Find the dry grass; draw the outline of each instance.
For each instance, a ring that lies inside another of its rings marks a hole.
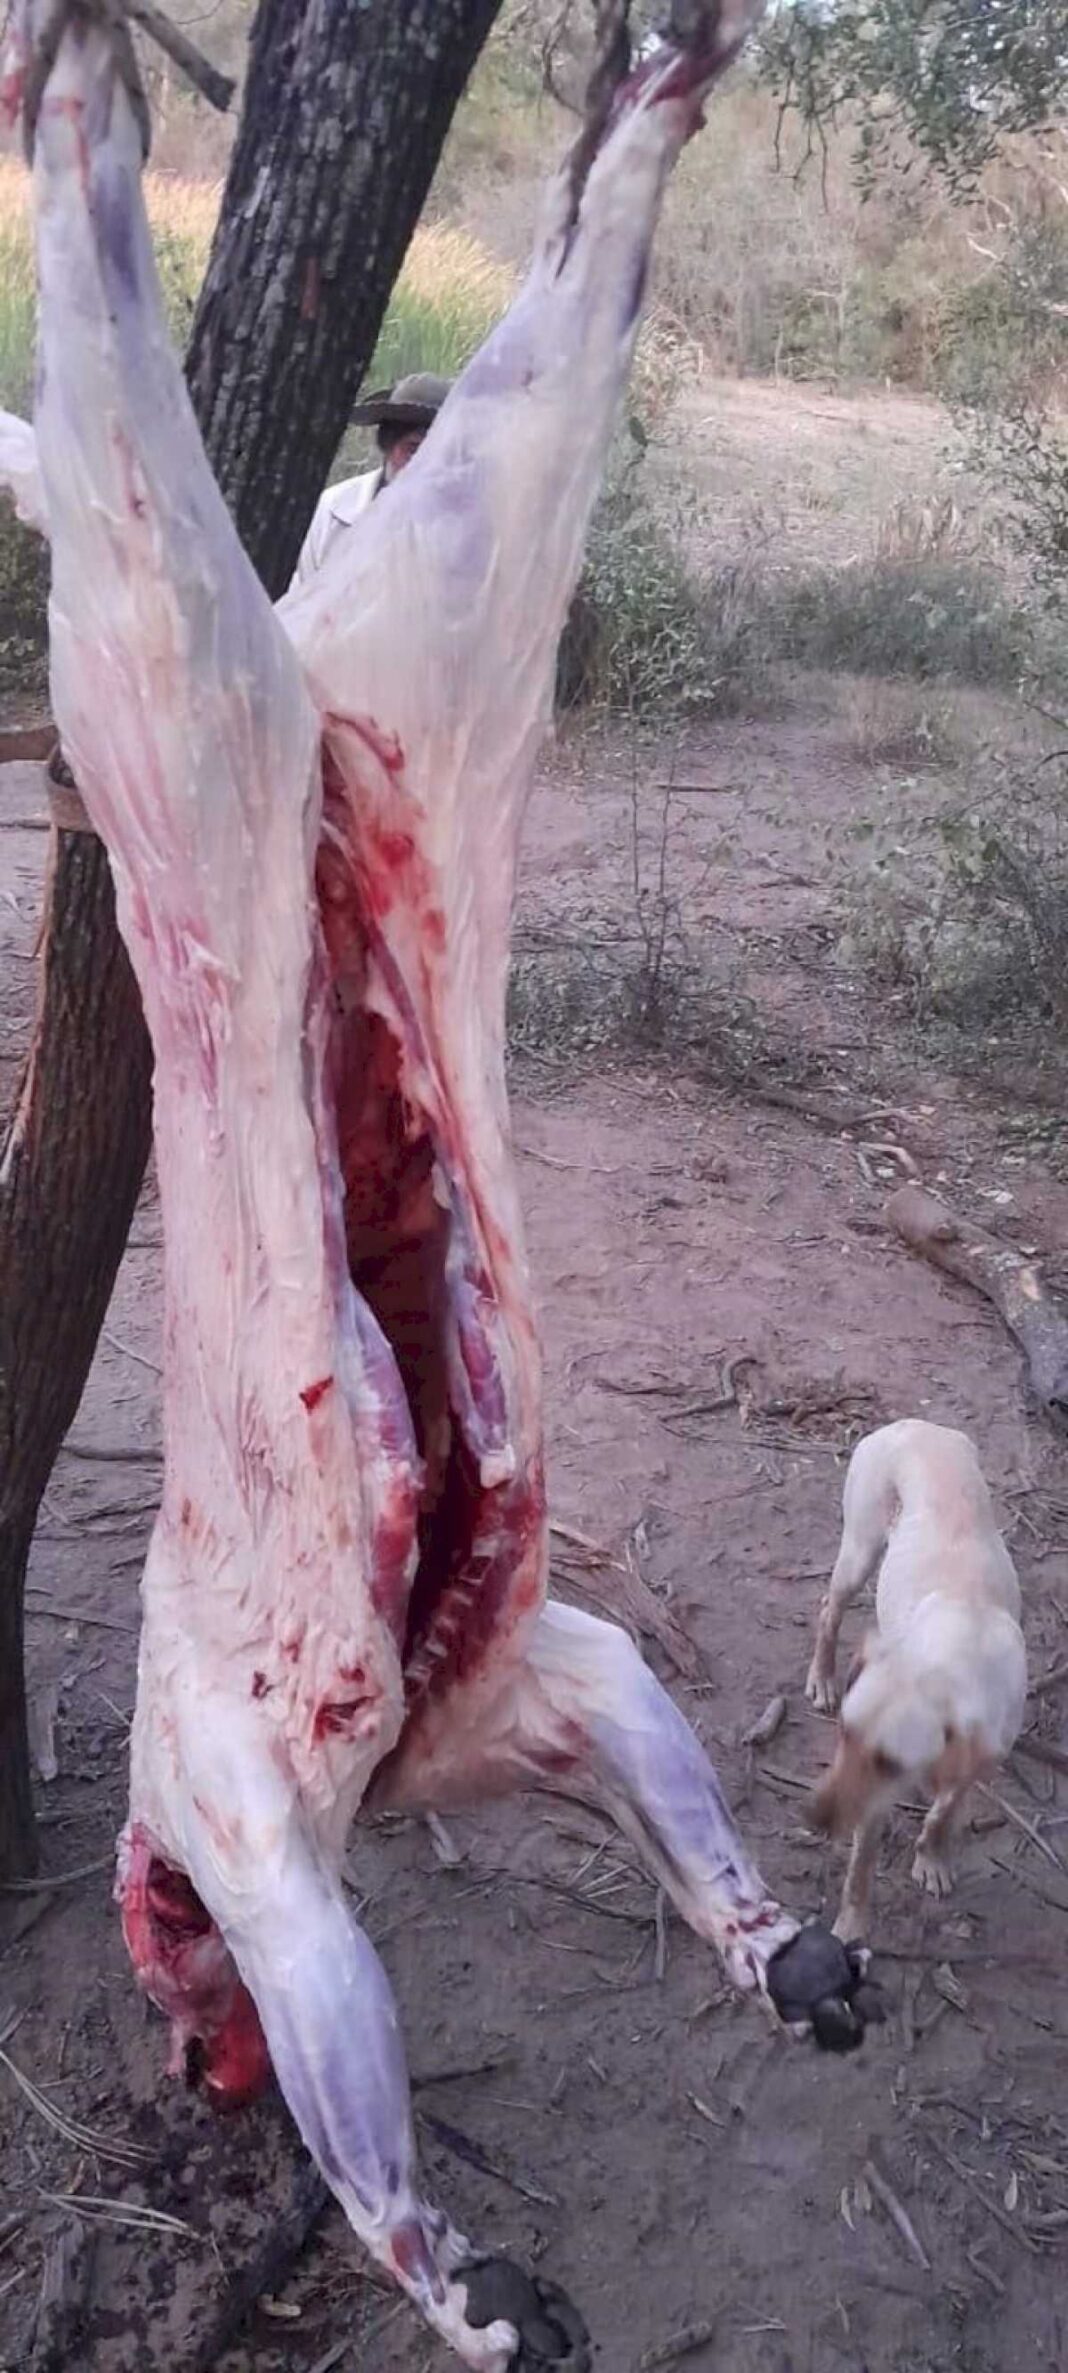
[[[432,370],[451,377],[465,365],[509,303],[516,280],[511,267],[494,259],[469,232],[448,223],[430,223],[417,230],[400,275],[381,333],[373,364],[374,380],[386,384],[408,370]]]
[[[972,206],[960,205],[905,152],[865,202],[857,189],[854,128],[846,120],[830,134],[826,157],[806,164],[795,134],[776,155],[776,101],[768,91],[741,76],[714,101],[706,133],[686,151],[673,178],[657,248],[653,303],[664,325],[698,344],[707,367],[728,376],[828,380],[843,386],[880,383],[954,395],[1018,369],[1025,348],[1031,385],[1068,387],[1061,283],[1068,274],[1068,227],[1050,215],[1038,143],[1010,141],[1001,162],[988,170]],[[486,54],[459,113],[434,193],[437,202],[493,250],[518,263],[530,246],[539,183],[570,134],[571,125],[536,92],[537,76],[508,80],[500,54]],[[1044,246],[1043,281],[1051,300],[1023,340],[1008,266],[1029,251],[1039,232]]]
[[[909,774],[954,767],[960,755],[953,700],[935,688],[873,677],[846,684],[841,704],[843,746],[848,755],[867,767]]]
[[[435,369],[451,375],[462,367],[509,301],[515,277],[511,267],[493,258],[470,233],[453,225],[432,222],[417,230],[396,287],[372,366],[372,376],[385,381],[408,369]],[[221,197],[221,184],[157,172],[146,175],[146,200],[172,333],[183,342],[207,258]],[[32,386],[34,290],[28,174],[12,159],[0,159],[0,400],[13,410],[27,409]]]

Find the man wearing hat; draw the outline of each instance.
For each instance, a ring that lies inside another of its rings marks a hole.
[[[391,389],[370,394],[352,413],[353,425],[375,426],[381,461],[379,467],[328,487],[318,504],[299,557],[294,584],[304,583],[319,569],[335,538],[356,523],[376,497],[402,470],[421,445],[449,391],[450,382],[431,373],[416,373],[400,378]]]

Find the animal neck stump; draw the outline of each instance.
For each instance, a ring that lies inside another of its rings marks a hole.
[[[517,834],[552,695],[555,655],[636,336],[638,298],[664,183],[706,92],[756,12],[701,11],[707,46],[654,53],[616,91],[578,191],[561,175],[523,291],[454,389],[417,457],[312,580],[273,611],[241,549],[207,463],[164,323],[141,192],[142,138],[126,52],[111,14],[85,5],[66,17],[39,85],[34,161],[41,363],[36,421],[41,513],[52,541],[51,662],[54,717],[92,822],[105,841],[155,1052],[155,1136],[164,1236],[164,1486],[146,1569],[128,1820],[117,1875],[125,1935],[140,1981],[173,2024],[175,2069],[200,2074],[219,2101],[246,2099],[271,2067],[309,2149],[367,2247],[470,2367],[588,2363],[580,2324],[557,2292],[481,2258],[419,2191],[405,2063],[388,1979],[342,1897],[339,1862],[359,1806],[434,1807],[523,1785],[567,1791],[611,1812],[734,1982],[836,2049],[857,2043],[874,2006],[863,1962],[780,1908],[745,1850],[704,1750],[622,1631],[548,1601],[540,1369],[510,1145],[504,1071],[504,1014]],[[14,94],[45,9],[20,0],[7,88]]]

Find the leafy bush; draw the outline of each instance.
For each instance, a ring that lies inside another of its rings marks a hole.
[[[970,805],[924,820],[924,831],[907,849],[893,844],[878,855],[855,900],[848,941],[879,986],[896,994],[916,1019],[947,1021],[964,1037],[979,1037],[1012,1022],[1053,1023],[1060,1033],[1068,1023],[1068,766],[1061,752],[1030,773],[993,771]]]
[[[1038,586],[1051,608],[1062,612],[1068,599],[1068,436],[1062,419],[1023,395],[1000,404],[974,406],[968,419],[973,457],[1007,511],[1013,538],[1032,568]]]
[[[696,575],[685,553],[691,525],[684,502],[673,509],[658,506],[643,479],[641,452],[614,465],[592,522],[582,580],[561,651],[557,698],[563,708],[586,705],[641,718],[652,714],[692,712],[724,704],[743,676],[750,615],[741,570],[727,570],[716,576]]]
[[[32,709],[47,693],[47,628],[48,554],[43,539],[19,524],[6,497],[0,498],[0,713]]]
[[[976,565],[962,560],[886,558],[818,572],[787,582],[771,600],[763,630],[771,653],[803,667],[925,679],[947,678],[1011,689],[1017,687],[1036,662],[1035,634],[1031,622]]]

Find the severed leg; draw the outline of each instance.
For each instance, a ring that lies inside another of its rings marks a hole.
[[[848,1959],[822,1928],[803,1926],[774,1899],[742,1842],[711,1762],[683,1716],[621,1629],[549,1600],[531,1632],[524,1660],[503,1676],[496,1698],[481,1702],[477,1727],[459,1733],[451,1724],[398,1749],[379,1769],[368,1802],[375,1807],[446,1807],[527,1784],[586,1800],[607,1811],[635,1844],[688,1924],[715,1947],[734,1986],[763,1996],[791,2024],[811,2021],[817,2040],[837,2049],[860,2042],[865,2017],[879,2015],[863,1980],[865,1956]]]
[[[161,1902],[161,1861],[151,1863],[152,1961],[140,1955],[142,1981],[184,2029],[207,2045],[219,2087],[253,2056],[256,2013],[278,2083],[303,2139],[365,2248],[406,2292],[428,2323],[478,2373],[521,2373],[549,2361],[570,2373],[589,2373],[589,2350],[581,2320],[556,2286],[534,2281],[506,2260],[480,2255],[420,2193],[405,2055],[393,1993],[376,1952],[349,1915],[336,1873],[250,1716],[188,1681],[175,1692],[180,1746],[172,1831],[187,1879],[171,1870],[170,1900]],[[145,1848],[136,1834],[126,1840],[121,1891],[129,1941],[150,1938],[136,1873]],[[171,1991],[161,1986],[161,1910],[169,1926]],[[208,1778],[226,1816],[204,1817]],[[177,1908],[186,1914],[185,1942],[178,1944]]]

